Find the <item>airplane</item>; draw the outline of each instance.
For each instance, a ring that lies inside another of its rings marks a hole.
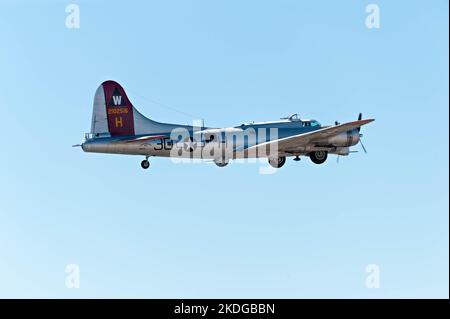
[[[109,80],[102,83],[95,92],[90,134],[86,132],[84,142],[75,146],[80,146],[84,152],[135,155],[145,156],[140,165],[144,169],[148,169],[150,164],[148,159],[153,156],[162,157],[173,157],[208,160],[220,167],[226,166],[230,160],[265,157],[273,168],[281,168],[289,157],[294,157],[294,161],[299,161],[301,156],[309,157],[314,164],[323,164],[327,159],[329,154],[344,156],[351,154],[350,147],[360,143],[365,153],[365,148],[361,141],[361,127],[375,120],[362,118],[361,112],[357,120],[341,124],[336,121],[334,125],[322,126],[318,121],[310,119],[301,119],[296,113],[276,121],[260,122],[253,122],[225,128],[212,128],[201,125],[184,125],[156,122],[144,116],[133,106],[123,88],[119,83]]]

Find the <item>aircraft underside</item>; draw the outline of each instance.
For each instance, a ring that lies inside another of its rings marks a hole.
[[[254,151],[235,151],[235,146],[227,148],[219,144],[197,145],[202,143],[189,144],[169,142],[163,139],[159,139],[148,143],[143,143],[139,145],[130,145],[107,141],[93,141],[82,145],[84,151],[88,152],[101,153],[145,156],[146,157],[141,166],[148,169],[148,157],[161,157],[191,159],[212,160],[220,167],[226,166],[230,160],[257,158],[268,158],[269,164],[278,168],[284,165],[287,157],[295,157],[294,160],[299,161],[301,156],[308,156],[315,164],[321,164],[325,162],[328,154],[333,154],[345,156],[349,154],[349,147],[336,147],[312,146],[274,152],[268,148],[264,151],[260,150]]]

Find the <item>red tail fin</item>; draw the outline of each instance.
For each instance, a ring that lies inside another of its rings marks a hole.
[[[106,81],[102,83],[104,94],[107,118],[108,129],[111,136],[128,135],[135,135],[134,122],[133,107],[121,85],[114,81]]]

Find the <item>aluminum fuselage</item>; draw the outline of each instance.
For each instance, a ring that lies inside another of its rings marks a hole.
[[[217,148],[222,147],[228,157],[238,158],[255,157],[262,157],[265,155],[259,154],[246,154],[240,150],[262,143],[278,139],[314,131],[323,128],[318,122],[315,126],[305,126],[305,122],[299,121],[282,120],[278,121],[244,124],[234,127],[220,129],[212,128],[202,128],[183,125],[167,124],[167,129],[160,132],[151,132],[155,136],[164,136],[152,140],[134,143],[121,142],[132,139],[136,139],[147,136],[144,134],[140,135],[113,137],[90,137],[81,145],[85,152],[153,156],[167,157],[176,156],[193,158],[210,159],[218,158],[217,152],[211,154],[210,150],[213,146]],[[297,155],[305,154],[312,149],[300,149],[293,152]],[[188,148],[192,147],[193,151],[180,153],[176,151],[184,148]],[[189,136],[193,137],[193,142],[186,141]]]

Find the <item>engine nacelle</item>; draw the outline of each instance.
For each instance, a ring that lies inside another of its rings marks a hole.
[[[355,145],[359,142],[360,136],[360,135],[357,129],[341,133],[328,139],[328,143],[334,146],[339,147],[347,147]]]

